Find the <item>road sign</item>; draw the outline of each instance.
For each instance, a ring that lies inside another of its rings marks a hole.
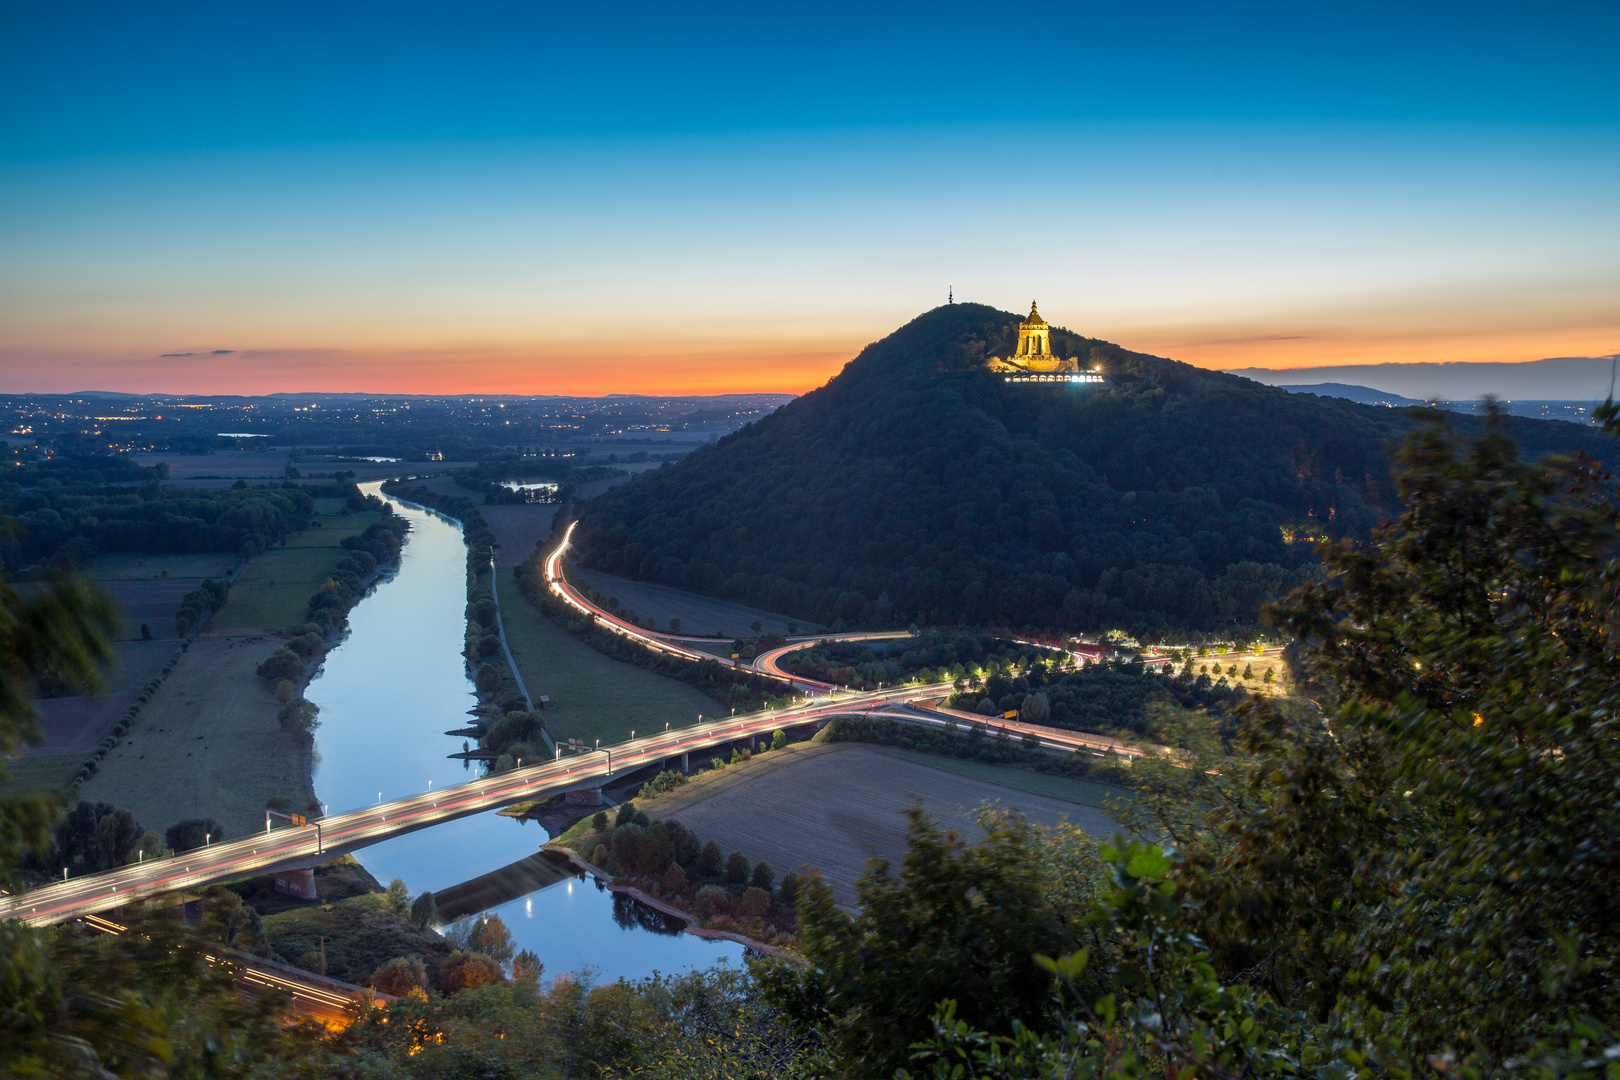
[[[288,816],[292,824],[298,826],[302,826],[308,824],[305,815],[293,814]]]
[[[1010,720],[1018,718],[1018,710],[1005,711],[1002,718]]]

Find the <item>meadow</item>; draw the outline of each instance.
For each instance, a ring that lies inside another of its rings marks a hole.
[[[818,867],[842,904],[856,901],[854,885],[872,858],[885,858],[897,866],[905,853],[905,810],[919,799],[933,817],[969,838],[980,834],[971,816],[984,802],[1014,808],[1047,825],[1066,820],[1101,838],[1112,834],[1119,826],[1093,805],[1072,800],[1096,797],[1082,787],[1063,788],[1069,799],[1015,788],[1029,782],[1023,770],[985,764],[971,776],[924,755],[896,753],[856,744],[811,742],[761,754],[746,763],[731,765],[635,805],[653,818],[676,818],[705,838],[769,863],[779,874],[805,866]]]
[[[316,517],[321,526],[290,535],[285,547],[270,550],[248,561],[233,587],[227,604],[210,620],[209,629],[215,633],[251,629],[274,631],[304,623],[309,598],[334,570],[337,562],[347,553],[340,547],[342,539],[358,534],[378,519],[374,512]]]
[[[646,732],[670,722],[693,723],[699,713],[714,717],[725,711],[714,700],[685,684],[601,654],[546,618],[522,597],[511,568],[497,570],[502,613],[509,646],[531,695],[537,700],[542,694],[550,697],[553,706],[544,713],[544,724],[553,737],[617,742],[630,737],[631,730]]]
[[[303,807],[314,800],[308,772],[308,752],[302,738],[282,730],[277,719],[278,703],[253,670],[282,642],[274,637],[201,635],[149,701],[130,730],[81,789],[80,799],[106,802],[131,810],[145,828],[160,831],[186,818],[211,817],[223,825],[228,838],[263,829],[264,809],[270,799],[280,797]]]

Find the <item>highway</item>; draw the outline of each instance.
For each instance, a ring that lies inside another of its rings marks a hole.
[[[669,729],[612,746],[490,776],[322,819],[304,826],[287,827],[103,873],[74,878],[0,900],[0,917],[44,926],[111,909],[133,900],[276,871],[307,867],[399,835],[526,800],[543,799],[571,790],[597,787],[610,778],[687,753],[766,735],[774,730],[822,721],[833,715],[942,696],[952,691],[949,683],[924,686],[903,686],[876,692],[813,698],[790,708],[770,710]]]
[[[239,995],[246,998],[258,998],[274,992],[285,993],[291,1015],[316,1020],[330,1029],[340,1029],[348,1025],[372,998],[380,1003],[395,1000],[392,996],[304,971],[288,965],[228,949],[220,949],[217,954],[203,954],[210,963],[229,965],[236,969],[236,984]],[[92,913],[82,920],[85,925],[98,932],[114,935],[125,933],[128,927]]]

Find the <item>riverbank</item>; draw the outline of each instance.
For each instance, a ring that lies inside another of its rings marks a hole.
[[[301,813],[319,812],[313,784],[314,751],[307,733],[284,726],[275,683],[258,675],[260,667],[297,638],[305,643],[285,677],[300,694],[328,651],[343,641],[343,619],[350,608],[390,566],[389,551],[374,543],[379,556],[356,552],[352,545],[384,519],[378,509],[351,511],[337,499],[325,500],[308,528],[289,537],[287,544],[248,559],[240,568],[222,607],[212,614],[138,712],[128,731],[81,786],[77,797],[130,809],[144,826],[160,833],[181,820],[208,818],[222,826],[222,839],[261,830],[266,807]],[[321,614],[329,633],[308,635],[311,600],[326,590],[334,595]],[[362,575],[349,568],[358,561],[373,568]]]
[[[578,871],[592,876],[604,887],[613,893],[631,898],[685,924],[683,932],[709,941],[729,941],[766,955],[801,963],[803,959],[793,952],[736,932],[702,926],[701,918],[630,885],[617,883],[613,876],[580,856],[577,851],[562,845],[548,845],[548,849],[562,853]]]

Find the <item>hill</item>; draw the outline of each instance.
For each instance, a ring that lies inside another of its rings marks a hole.
[[[1304,385],[1290,384],[1276,384],[1278,388],[1293,393],[1309,393],[1325,397],[1338,397],[1364,404],[1387,406],[1423,406],[1424,401],[1384,392],[1372,388],[1348,384],[1330,382]]]
[[[1112,387],[1004,383],[982,361],[1011,353],[1019,316],[970,303],[932,310],[861,352],[829,383],[666,469],[648,473],[583,505],[576,540],[581,565],[715,595],[834,626],[967,624],[1078,631],[1124,628],[1140,635],[1214,631],[1253,624],[1261,604],[1311,571],[1314,537],[1364,533],[1396,505],[1386,448],[1420,420],[1416,412],[1286,392],[1247,379],[1146,355],[1053,328],[1052,351],[1102,365]],[[1576,425],[1509,418],[1509,428],[1531,454],[1603,447],[1599,433]]]

